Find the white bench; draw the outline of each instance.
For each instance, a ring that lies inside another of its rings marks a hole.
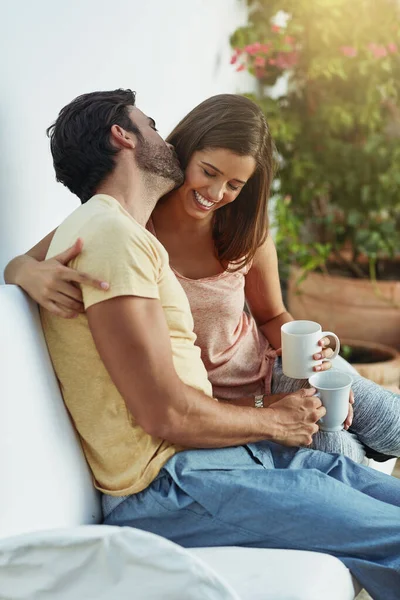
[[[87,599],[184,600],[352,600],[359,588],[344,565],[334,557],[310,552],[237,548],[201,548],[188,551],[157,536],[133,529],[97,526],[101,519],[100,503],[78,440],[63,403],[42,332],[37,306],[17,287],[2,285],[0,292],[0,598],[24,600],[64,600]]]

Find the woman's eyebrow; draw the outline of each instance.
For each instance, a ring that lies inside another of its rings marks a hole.
[[[202,164],[207,165],[207,166],[212,168],[220,174],[223,175],[225,174],[219,169],[212,164],[204,161],[201,161]],[[234,181],[236,181],[242,184],[244,184],[247,182],[237,179],[238,178],[234,178]]]

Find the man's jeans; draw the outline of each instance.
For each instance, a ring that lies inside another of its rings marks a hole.
[[[358,464],[342,456],[306,449],[286,448],[273,443],[263,442],[234,448],[184,451],[171,458],[151,485],[143,492],[120,499],[103,496],[105,524],[134,527],[158,534],[186,547],[237,545],[252,547],[297,549],[324,552],[338,557],[376,600],[400,600],[400,481]]]

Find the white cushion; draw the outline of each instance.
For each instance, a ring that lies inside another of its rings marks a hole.
[[[369,462],[368,466],[383,473],[386,473],[387,475],[391,475],[395,467],[397,459],[393,458],[384,462],[379,462],[372,460],[374,459],[369,459]]]
[[[92,484],[92,478],[62,399],[43,335],[37,305],[27,299],[26,295],[16,286],[2,285],[0,289],[0,477],[1,484],[0,505],[0,538],[25,532],[99,522],[101,515],[98,495]]]
[[[291,550],[276,550],[228,547],[194,549],[193,553],[207,563],[236,590],[241,600],[353,600],[355,595],[360,589],[348,570],[337,558],[328,555],[310,552]]]
[[[0,540],[0,598],[10,600],[117,600],[240,600],[238,595],[213,572],[207,565],[181,547],[153,534],[133,529],[101,526],[89,526],[72,529],[57,530],[14,537],[7,540]]]

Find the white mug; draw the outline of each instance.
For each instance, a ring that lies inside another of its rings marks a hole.
[[[290,378],[299,379],[306,379],[313,374],[313,367],[322,364],[323,360],[314,360],[313,355],[317,353],[321,353],[323,349],[318,343],[323,337],[331,336],[335,339],[336,345],[333,356],[328,360],[331,360],[339,354],[340,348],[340,341],[335,333],[328,331],[323,331],[320,325],[316,322],[304,320],[299,320],[286,323],[281,327],[282,357],[282,363],[283,373]]]
[[[319,420],[318,424],[321,430],[331,432],[339,431],[343,429],[343,424],[347,417],[349,408],[349,398],[352,381],[352,377],[349,374],[334,370],[313,374],[308,381],[312,387],[316,388],[317,394],[326,410],[326,415]]]

